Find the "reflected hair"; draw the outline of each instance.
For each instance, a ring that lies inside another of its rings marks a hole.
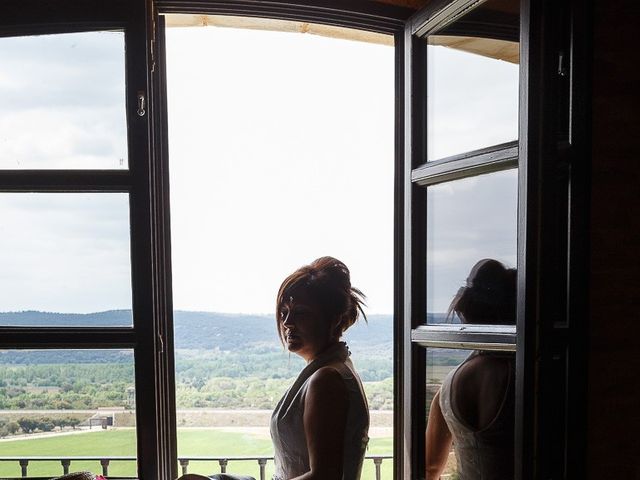
[[[505,267],[501,262],[493,259],[483,259],[476,263],[471,270],[467,279],[466,285],[460,288],[450,304],[447,314],[448,322],[452,319],[454,314],[458,316],[463,323],[507,325],[516,324],[517,270]]]
[[[285,304],[298,292],[303,292],[318,305],[325,320],[330,322],[336,319],[335,334],[339,337],[358,320],[360,314],[366,320],[366,316],[363,309],[366,297],[361,291],[351,285],[350,272],[347,266],[341,261],[329,256],[325,256],[315,260],[308,265],[302,266],[284,279],[278,291],[276,303],[276,323],[281,343],[285,343],[284,327],[282,322]]]

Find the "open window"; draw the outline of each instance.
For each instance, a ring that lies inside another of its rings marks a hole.
[[[409,72],[407,80],[411,93],[411,148],[407,155],[407,191],[410,214],[405,214],[409,262],[406,266],[405,288],[411,292],[405,303],[405,333],[411,354],[411,399],[412,477],[420,478],[425,475],[425,433],[434,395],[444,408],[444,391],[448,392],[462,365],[471,365],[481,355],[501,358],[515,370],[516,328],[516,282],[518,223],[518,184],[519,24],[519,2],[459,2],[438,9],[434,7],[414,16],[407,33]],[[441,478],[457,478],[456,439]],[[496,262],[511,270],[508,281],[491,273],[488,262]],[[512,403],[505,419],[513,445],[514,407]],[[505,398],[515,393],[515,378],[513,374],[509,389],[504,392]],[[479,298],[475,292],[480,290],[485,297]]]
[[[177,455],[181,473],[242,473],[261,480],[274,476],[274,454],[269,429],[271,412],[305,366],[302,359],[282,346],[274,325],[274,298],[283,279],[299,267],[327,254],[341,260],[350,268],[352,284],[366,294],[366,320],[362,318],[343,335],[368,397],[370,428],[362,478],[393,477],[393,277],[394,55],[393,36],[317,24],[238,16],[163,14],[166,55],[173,309],[175,358]]]
[[[160,377],[157,360],[158,325],[154,302],[151,213],[147,41],[144,2],[26,2],[5,3],[0,24],[0,131],[0,213],[2,220],[0,243],[3,271],[0,280],[0,340],[2,375],[3,424],[18,433],[92,429],[94,437],[115,424],[124,427],[120,441],[126,454],[118,460],[113,443],[96,441],[85,451],[86,461],[66,459],[64,446],[53,463],[41,458],[46,451],[55,452],[56,439],[18,439],[2,451],[14,457],[1,462],[2,477],[53,475],[84,469],[110,475],[157,478],[161,462],[156,435],[162,430],[158,423]]]
[[[579,2],[435,1],[418,13],[378,2],[280,1],[191,2],[180,0],[55,1],[24,0],[4,2],[0,28],[0,241],[3,270],[0,279],[0,360],[24,366],[47,364],[46,377],[93,378],[92,383],[120,379],[120,391],[114,401],[135,412],[135,455],[122,460],[125,469],[97,461],[85,468],[146,479],[178,477],[175,407],[174,346],[172,315],[165,55],[161,14],[214,15],[263,18],[357,29],[373,34],[394,35],[396,89],[394,199],[394,479],[423,477],[428,396],[471,349],[516,355],[515,478],[583,478],[579,461],[584,457],[584,380],[587,247],[582,242],[587,226],[586,106],[585,16]],[[447,310],[452,297],[465,282],[476,260],[490,257],[518,270],[518,325],[462,324]],[[3,377],[2,390],[12,380],[12,402],[29,389],[41,396],[56,395],[39,377],[26,384],[18,369]],[[0,458],[15,465],[5,476],[31,475],[39,471],[29,459]],[[100,367],[65,371],[68,356],[90,363],[101,357]],[[59,474],[77,466],[56,460]],[[66,315],[36,314],[35,310],[57,311]],[[118,311],[111,315],[89,315],[101,310]]]
[[[583,65],[580,55],[581,13],[568,1],[547,9],[534,2],[492,0],[464,1],[432,2],[408,21],[403,43],[405,128],[403,264],[401,318],[402,349],[398,401],[404,412],[396,430],[405,444],[396,454],[400,461],[397,478],[421,478],[425,473],[425,433],[430,399],[470,350],[510,358],[515,365],[514,414],[511,422],[515,448],[509,461],[515,478],[580,476],[581,464],[568,461],[578,457],[582,443],[577,432],[581,409],[569,401],[580,389],[581,338],[584,333],[584,286],[580,268],[585,258],[578,232],[585,232],[583,140],[578,132],[584,132],[581,118],[573,113],[580,110],[581,77],[573,73]],[[469,288],[474,283],[477,261],[489,257],[517,270],[517,322],[457,322],[455,305],[460,287]],[[455,475],[456,460],[450,458],[447,473]]]

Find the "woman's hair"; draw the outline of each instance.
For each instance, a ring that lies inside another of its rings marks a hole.
[[[476,263],[470,272],[465,286],[460,288],[451,303],[446,317],[451,318],[455,312],[464,323],[510,325],[516,323],[516,285],[517,273],[516,269],[509,269],[495,259],[483,259]]]
[[[308,265],[302,266],[285,278],[278,291],[276,303],[276,322],[280,339],[284,343],[284,330],[281,317],[281,313],[289,298],[295,296],[296,292],[302,292],[318,305],[320,312],[328,322],[337,319],[336,332],[339,338],[356,321],[361,313],[366,322],[366,316],[363,310],[365,295],[358,289],[351,286],[349,269],[344,263],[332,257],[326,256],[317,259]]]

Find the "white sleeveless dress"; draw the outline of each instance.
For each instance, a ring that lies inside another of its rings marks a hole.
[[[309,379],[318,369],[329,365],[341,374],[347,389],[349,402],[344,440],[343,469],[343,480],[359,480],[368,439],[369,416],[367,403],[361,382],[349,358],[349,352],[345,343],[341,342],[321,354],[303,369],[293,384],[278,403],[272,415],[270,427],[275,453],[275,474],[272,480],[287,480],[303,474],[310,470],[309,457],[303,423],[304,408]]]
[[[440,390],[440,407],[446,423],[453,437],[453,441],[457,462],[457,475],[460,480],[514,480],[514,439],[515,405],[515,373],[513,369],[514,355],[509,353],[475,351],[460,365],[453,370],[445,377]],[[509,369],[509,381],[505,390],[502,403],[495,417],[485,428],[478,430],[468,425],[460,418],[454,406],[453,397],[455,393],[452,388],[453,379],[458,369],[468,361],[479,355],[490,355],[504,358],[507,362]]]

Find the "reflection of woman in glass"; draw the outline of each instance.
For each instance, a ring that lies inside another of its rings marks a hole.
[[[426,435],[426,480],[438,479],[443,472],[453,443],[457,461],[457,472],[460,480],[512,480],[514,473],[514,423],[515,359],[512,353],[474,351],[464,362],[448,374],[431,404]],[[503,325],[515,324],[516,302],[516,270],[506,268],[497,260],[485,259],[478,262],[472,269],[467,280],[467,285],[459,290],[449,307],[449,315],[456,314],[463,323]]]
[[[277,298],[277,327],[280,338],[287,349],[306,359],[307,365],[277,405],[271,420],[271,433],[275,451],[275,480],[305,479],[340,480],[355,480],[359,478],[368,438],[369,417],[367,404],[361,382],[350,360],[347,345],[339,340],[345,330],[354,324],[362,308],[363,293],[351,286],[349,270],[342,262],[330,257],[323,257],[297,270],[285,279],[279,290]]]

